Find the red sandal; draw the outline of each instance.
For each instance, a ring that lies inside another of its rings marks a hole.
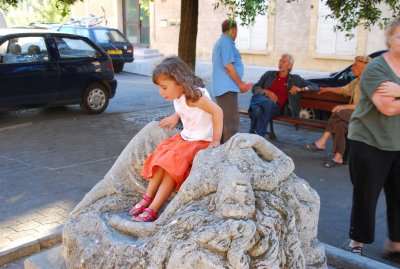
[[[138,216],[134,216],[131,218],[133,221],[140,222],[151,222],[155,221],[158,217],[158,213],[153,210],[149,208],[145,208],[143,212],[139,215]]]
[[[146,208],[146,207],[150,205],[153,200],[154,199],[150,197],[145,194],[141,197],[148,203],[148,205],[144,205],[139,202],[140,203],[138,203],[130,209],[129,214],[132,216],[137,216],[143,212]]]

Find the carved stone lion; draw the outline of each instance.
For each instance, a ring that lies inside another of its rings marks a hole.
[[[317,238],[317,230],[320,201],[317,194],[308,183],[294,174],[294,163],[288,156],[260,136],[249,134],[236,134],[225,144],[217,148],[200,151],[195,158],[191,173],[177,194],[168,201],[161,212],[159,219],[152,223],[131,222],[128,211],[131,206],[139,201],[146,188],[148,181],[140,177],[141,168],[146,158],[155,148],[159,142],[178,131],[171,132],[158,127],[156,122],[151,122],[136,135],[123,151],[109,172],[84,198],[75,208],[64,227],[63,240],[63,253],[68,268],[226,268],[327,268],[324,248]]]

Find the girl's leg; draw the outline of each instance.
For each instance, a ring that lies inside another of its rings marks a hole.
[[[149,183],[146,191],[146,195],[154,199],[155,196],[162,181],[165,174],[166,174],[164,169],[160,167],[158,167],[158,168],[151,179],[150,178]]]
[[[171,194],[174,191],[176,184],[175,180],[166,172],[165,172],[160,184],[157,192],[154,198],[152,203],[150,204],[149,208],[156,212],[158,212],[161,207]]]
[[[135,216],[142,213],[144,209],[148,207],[152,201],[161,183],[165,170],[160,167],[158,167],[158,168],[151,179],[150,178],[149,182],[145,195],[149,198],[147,199],[142,198],[139,202],[130,209],[129,214]]]
[[[157,213],[161,207],[168,198],[174,189],[175,189],[176,183],[168,173],[164,172],[164,176],[163,177],[153,200],[148,208],[144,209],[143,213],[137,216],[132,218],[132,220],[143,222],[151,222],[157,219],[158,215]]]

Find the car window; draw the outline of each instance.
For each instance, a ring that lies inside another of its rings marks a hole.
[[[56,37],[55,40],[58,48],[59,54],[61,59],[82,58],[88,57],[91,58],[95,58],[101,56],[101,52],[97,49],[91,46],[91,44],[87,43],[85,40],[62,37]]]
[[[1,63],[7,64],[10,63],[16,63],[39,62],[44,62],[49,61],[48,53],[47,48],[44,37],[29,36],[27,37],[23,37],[13,38],[4,42],[0,47]]]
[[[77,28],[76,30],[76,34],[84,36],[90,38],[90,33],[88,29],[84,28]]]
[[[128,43],[127,39],[118,31],[116,30],[110,30],[110,32],[115,43],[116,42],[123,42]]]
[[[75,30],[77,29],[70,27],[62,27],[58,30],[61,32],[69,33],[74,34],[77,32]]]
[[[126,43],[128,42],[124,36],[118,31],[117,30],[105,29],[94,29],[93,32],[96,38],[97,42],[102,43],[122,42]]]
[[[97,41],[97,42],[102,43],[112,43],[112,37],[109,31],[104,29],[95,29],[93,32]]]

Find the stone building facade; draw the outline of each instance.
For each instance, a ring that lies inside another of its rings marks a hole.
[[[239,33],[236,43],[240,51],[245,64],[267,66],[277,66],[280,55],[284,53],[291,53],[295,59],[295,69],[301,69],[323,71],[336,71],[352,63],[355,55],[364,55],[386,48],[383,31],[377,27],[366,30],[360,26],[353,33],[355,37],[349,40],[345,38],[345,34],[333,31],[336,21],[332,19],[324,20],[329,11],[322,0],[313,0],[295,1],[289,4],[285,1],[273,0],[267,0],[269,7],[268,13],[264,16],[258,16],[254,25],[247,27],[239,26]],[[86,0],[77,3],[72,10],[72,17],[81,17],[89,14],[100,15],[104,14],[103,8],[107,17],[108,25],[118,28],[125,33],[136,46],[143,46],[157,49],[165,55],[177,54],[178,48],[180,17],[180,0],[158,0],[151,3],[148,17],[139,7],[138,0]],[[197,45],[197,60],[211,61],[212,46],[221,33],[221,22],[228,17],[228,11],[225,7],[214,10],[214,5],[218,0],[199,0],[199,11]]]

